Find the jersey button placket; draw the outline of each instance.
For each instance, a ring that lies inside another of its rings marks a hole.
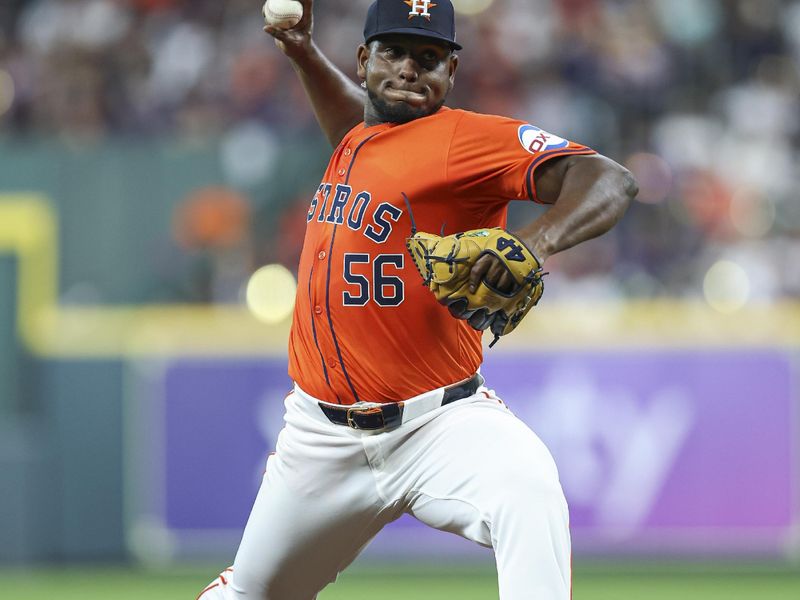
[[[342,151],[339,162],[340,166],[337,172],[340,180],[344,180],[346,176],[351,159],[349,158],[352,154],[352,149],[348,146]]]

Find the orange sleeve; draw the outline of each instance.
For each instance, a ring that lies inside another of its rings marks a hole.
[[[507,200],[511,199],[539,201],[535,190],[534,175],[536,169],[550,159],[560,156],[582,154],[586,155],[596,153],[592,149],[546,132],[525,122],[492,115],[485,115],[464,111],[455,127],[447,159],[447,177],[455,194]]]

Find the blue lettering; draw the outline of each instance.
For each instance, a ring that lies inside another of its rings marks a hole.
[[[366,209],[371,200],[371,195],[365,191],[357,195],[350,210],[347,222],[349,228],[356,231],[361,229]]]
[[[377,243],[385,243],[392,230],[392,225],[383,215],[387,215],[392,221],[397,222],[402,214],[402,210],[388,203],[384,202],[377,207],[373,216],[374,225],[380,227],[380,231],[372,224],[368,225],[364,233],[365,236]]]
[[[317,218],[317,222],[322,222],[325,217],[325,213],[332,186],[329,184],[324,184],[323,195],[323,203],[320,209],[319,215]]]
[[[323,189],[325,184],[320,184],[320,185],[317,191],[314,195],[312,199],[311,204],[307,216],[307,222],[309,222],[313,219],[318,203],[318,197],[320,193],[321,193]]]
[[[344,220],[344,208],[352,193],[352,187],[344,184],[338,184],[336,187],[336,192],[334,196],[328,216],[325,220],[330,223],[342,224]]]

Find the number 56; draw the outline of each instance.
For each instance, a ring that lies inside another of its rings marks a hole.
[[[403,280],[396,276],[386,274],[385,269],[389,264],[397,269],[402,269],[404,265],[404,254],[386,254],[376,256],[372,264],[372,286],[367,276],[353,272],[353,264],[370,264],[370,255],[363,253],[348,253],[344,255],[343,272],[343,278],[349,284],[358,287],[358,294],[353,294],[348,291],[343,291],[343,306],[364,306],[370,301],[372,287],[372,297],[377,304],[382,307],[390,307],[397,306],[403,302],[404,296],[404,285]]]

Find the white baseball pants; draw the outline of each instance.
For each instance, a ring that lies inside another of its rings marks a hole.
[[[499,400],[492,390],[483,387],[474,395],[431,411],[391,431],[376,433],[362,432],[329,422],[314,399],[297,388],[286,399],[285,426],[278,438],[276,452],[268,460],[265,474],[232,568],[209,585],[198,600],[312,600],[348,566],[381,528],[406,512],[435,529],[451,532],[495,550],[500,600],[569,600],[571,583],[568,512],[553,459],[542,441]]]

